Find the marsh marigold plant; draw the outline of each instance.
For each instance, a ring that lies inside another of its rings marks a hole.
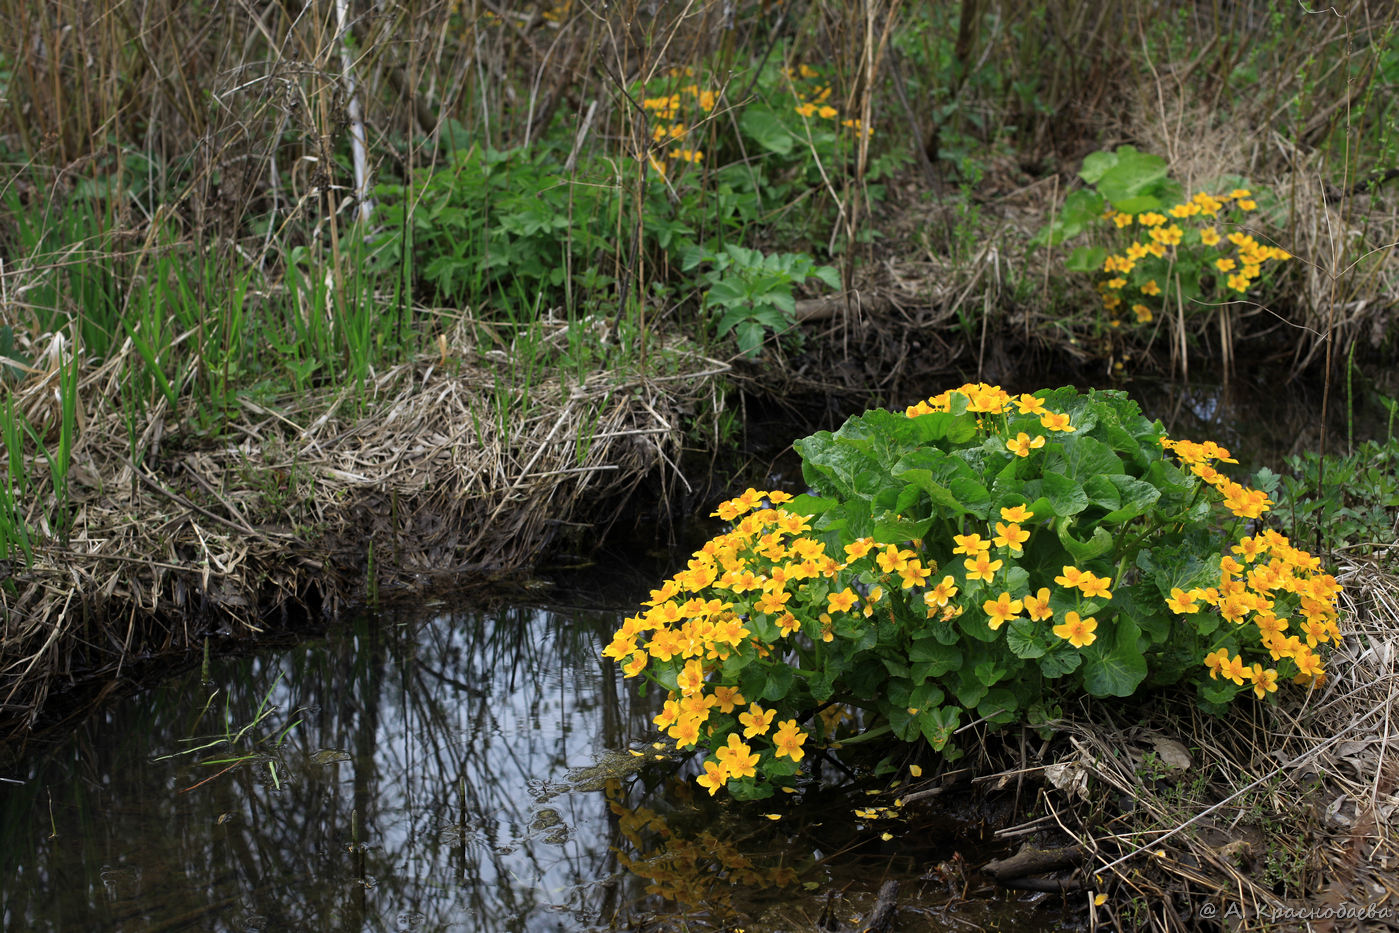
[[[680,748],[704,751],[699,785],[745,798],[762,797],[792,780],[812,748],[827,742],[839,706],[863,708],[869,735],[888,733],[956,756],[953,733],[968,722],[1045,722],[1057,700],[1078,693],[1117,698],[1177,682],[1192,686],[1205,709],[1220,713],[1239,694],[1272,703],[1283,686],[1308,687],[1323,679],[1326,646],[1337,641],[1336,582],[1313,557],[1258,522],[1272,502],[1225,474],[1231,454],[1214,443],[1171,439],[1122,394],[1062,389],[1015,396],[985,384],[969,384],[910,406],[902,413],[874,410],[799,442],[809,494],[749,489],[716,509],[730,528],[708,542],[619,629],[603,654],[667,692],[655,724]]]

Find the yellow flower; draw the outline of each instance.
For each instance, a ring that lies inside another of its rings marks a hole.
[[[1115,212],[1112,217],[1114,222],[1118,228],[1124,228],[1131,225],[1133,221],[1132,215],[1119,212]]]
[[[1209,670],[1211,679],[1217,679],[1229,659],[1229,652],[1226,648],[1222,648],[1210,653],[1204,659],[1204,663]]]
[[[1190,594],[1177,587],[1171,589],[1171,594],[1166,601],[1168,606],[1175,614],[1193,614],[1198,612],[1200,607],[1195,603]]]
[[[1113,289],[1122,289],[1127,283],[1126,279],[1121,277],[1115,277],[1106,282],[1107,287]]]
[[[1219,672],[1222,677],[1232,681],[1238,685],[1243,685],[1245,678],[1250,677],[1251,671],[1245,667],[1240,656],[1229,656],[1220,665]]]
[[[1043,436],[1030,437],[1026,432],[1019,432],[1017,437],[1006,441],[1007,449],[1019,457],[1027,457],[1030,450],[1044,447],[1045,441]]]
[[[717,749],[716,756],[732,778],[737,779],[756,775],[756,765],[759,756],[740,740],[736,733],[729,733],[726,746]]]
[[[800,761],[805,754],[801,747],[805,740],[809,737],[808,733],[799,731],[797,721],[792,718],[781,723],[772,738],[776,748],[775,757],[788,757],[795,761]]]
[[[1170,214],[1174,217],[1179,218],[1184,218],[1196,215],[1201,212],[1201,208],[1199,204],[1195,203],[1187,203],[1173,206],[1170,210]]]
[[[1067,414],[1051,412],[1046,412],[1041,418],[1041,425],[1048,430],[1063,432],[1075,432],[1077,429],[1071,425]]]
[[[991,561],[984,552],[979,554],[974,558],[970,558],[964,561],[964,565],[968,572],[967,575],[969,580],[982,580],[988,582],[992,580],[995,574],[1004,565],[1002,560]]]
[[[871,538],[865,537],[856,540],[850,544],[846,545],[844,549],[849,559],[854,560],[862,558],[868,554],[875,542]]]
[[[1133,305],[1132,309],[1136,316],[1138,323],[1147,323],[1153,320],[1153,311],[1148,307],[1139,303]]]
[[[1077,588],[1084,577],[1084,573],[1074,566],[1064,565],[1061,575],[1055,577],[1054,582],[1066,588]]]
[[[859,596],[847,587],[839,593],[833,593],[828,596],[828,612],[847,612],[854,606]]]
[[[1231,288],[1239,292],[1243,293],[1247,291],[1249,281],[1246,277],[1237,274],[1228,276],[1227,285]]]
[[[1266,669],[1260,664],[1255,663],[1252,668],[1252,679],[1254,683],[1254,692],[1260,700],[1268,693],[1276,692],[1278,672],[1274,669]]]
[[[1008,548],[1014,552],[1019,552],[1022,548],[1023,543],[1029,538],[1030,533],[1022,529],[1018,524],[997,522],[995,528],[997,533],[993,540],[995,546]]]
[[[1034,513],[1029,510],[1027,502],[1013,507],[1000,509],[1001,518],[1009,522],[1022,523],[1033,517]]]
[[[1204,245],[1211,246],[1217,245],[1220,241],[1221,237],[1214,226],[1207,226],[1200,230],[1201,241]]]
[[[748,712],[740,714],[738,718],[741,724],[745,725],[744,737],[750,739],[756,736],[766,734],[775,715],[775,710],[764,710],[758,703],[752,703]]]
[[[979,534],[973,533],[962,535],[955,535],[954,540],[957,545],[953,551],[954,555],[960,553],[972,557],[990,550],[990,544],[982,540]]]
[[[1244,198],[1236,202],[1239,208],[1244,211],[1250,211],[1255,210],[1257,206],[1256,202],[1250,199]]]
[[[1035,595],[1025,597],[1023,602],[1025,611],[1033,621],[1042,621],[1051,618],[1053,614],[1050,605],[1050,591],[1045,587],[1041,587]]]
[[[697,783],[706,788],[711,796],[715,795],[718,789],[726,783],[728,778],[727,769],[721,764],[707,760],[704,764],[704,774],[697,778]]]
[[[988,600],[983,603],[983,609],[987,614],[989,627],[994,631],[998,630],[1005,622],[1017,616],[1023,607],[1020,599],[1012,600],[1008,592],[1003,592],[994,600]]]
[[[948,574],[936,587],[924,593],[924,600],[930,618],[933,614],[935,609],[946,606],[949,600],[957,594],[958,588],[955,584],[955,579]]]
[[[730,713],[738,705],[744,704],[745,700],[737,686],[722,686],[716,686],[714,696],[716,705],[722,713]]]
[[[1219,272],[1228,272],[1234,269],[1236,265],[1234,260],[1226,257],[1215,260],[1214,265]]]
[[[1096,639],[1095,630],[1097,626],[1096,619],[1092,617],[1082,619],[1076,611],[1070,611],[1065,614],[1065,621],[1061,624],[1053,627],[1054,634],[1068,641],[1076,648],[1081,648],[1092,644]]]
[[[1021,394],[1015,401],[1019,414],[1042,414],[1046,411],[1043,400],[1031,394]]]
[[[819,108],[817,112],[818,116],[824,119],[831,119],[838,115],[838,111],[834,108],[827,105]]]
[[[1112,582],[1110,578],[1098,577],[1090,572],[1083,575],[1079,582],[1078,586],[1083,595],[1090,598],[1099,597],[1110,600],[1112,595],[1109,589]]]

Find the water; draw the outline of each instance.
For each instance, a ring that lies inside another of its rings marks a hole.
[[[0,917],[6,931],[225,931],[589,931],[631,927],[644,920],[655,929],[809,929],[830,890],[848,921],[867,909],[884,877],[903,877],[905,913],[985,923],[1009,912],[1031,928],[1058,929],[1064,919],[1052,908],[1042,918],[1027,900],[989,891],[962,899],[962,867],[1005,851],[988,842],[992,815],[966,807],[955,816],[927,809],[900,821],[861,822],[850,811],[888,799],[864,794],[878,783],[741,806],[696,791],[690,766],[653,747],[652,704],[598,654],[621,618],[621,610],[436,605],[365,617],[320,639],[218,659],[137,694],[109,701],[70,734],[0,763]]]

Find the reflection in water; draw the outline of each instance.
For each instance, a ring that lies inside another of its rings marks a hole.
[[[600,637],[619,622],[611,615],[517,609],[494,613],[363,619],[344,637],[212,665],[210,685],[193,674],[104,710],[61,745],[0,771],[23,784],[0,784],[0,917],[6,930],[570,930],[611,925],[619,906],[639,894],[640,883],[619,875],[610,844],[615,818],[602,795],[547,784],[603,749],[646,738],[650,714],[631,702],[599,655]]]

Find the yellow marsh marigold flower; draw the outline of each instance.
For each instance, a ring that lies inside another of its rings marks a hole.
[[[931,569],[924,567],[918,559],[909,560],[906,566],[899,571],[903,589],[909,589],[917,585],[922,585],[931,573]]]
[[[972,557],[990,550],[990,542],[983,541],[978,533],[953,535],[957,546],[953,550],[954,554],[965,554]]]
[[[1220,666],[1219,673],[1222,678],[1230,680],[1238,685],[1242,685],[1245,679],[1249,677],[1252,672],[1244,664],[1241,656],[1229,656]]]
[[[1239,208],[1244,211],[1250,211],[1255,210],[1257,206],[1256,202],[1250,199],[1245,198],[1237,201],[1236,203]]]
[[[1217,245],[1220,241],[1221,237],[1214,226],[1207,226],[1200,230],[1201,241],[1204,245],[1211,246]]]
[[[1167,218],[1163,215],[1153,212],[1148,212],[1137,216],[1137,222],[1142,225],[1149,227],[1157,227],[1166,223]]]
[[[806,102],[793,108],[798,114],[805,118],[809,118],[815,115],[818,108],[816,104],[810,102]]]
[[[715,755],[726,769],[731,778],[740,779],[750,776],[756,776],[756,765],[759,756],[747,745],[741,741],[736,733],[730,733],[725,746],[718,749]]]
[[[1214,265],[1219,272],[1228,272],[1234,269],[1236,265],[1235,260],[1226,257],[1214,260]]]
[[[1069,565],[1064,565],[1062,569],[1062,574],[1055,577],[1054,582],[1066,588],[1077,588],[1084,577],[1084,572],[1073,566]]]
[[[1030,533],[1024,530],[1016,523],[1010,523],[996,522],[995,529],[997,533],[993,540],[995,546],[1008,548],[1014,552],[1019,552],[1024,542],[1028,540]]]
[[[1138,303],[1132,305],[1132,309],[1136,317],[1138,323],[1148,323],[1153,320],[1154,315],[1151,309],[1143,304]]]
[[[1235,274],[1229,276],[1227,280],[1228,287],[1241,293],[1247,292],[1249,280],[1241,275]]]
[[[858,599],[858,595],[848,587],[840,592],[828,595],[828,612],[832,613],[839,612],[847,612],[854,606]]]
[[[737,686],[722,686],[715,687],[714,700],[721,713],[730,713],[738,705],[744,704],[745,700]]]
[[[1084,596],[1091,598],[1098,597],[1111,600],[1112,596],[1109,588],[1112,582],[1111,578],[1099,577],[1090,572],[1083,574],[1079,582],[1078,587]]]
[[[764,710],[758,703],[752,703],[748,712],[740,714],[738,718],[741,724],[745,725],[744,737],[750,739],[756,736],[766,734],[775,715],[776,711],[772,709]]]
[[[934,609],[946,606],[950,599],[954,597],[958,591],[955,580],[951,575],[947,575],[935,587],[924,594],[924,601],[931,617]]]
[[[844,550],[850,560],[856,560],[864,557],[868,554],[875,543],[872,538],[867,537],[863,537],[845,546]]]
[[[968,580],[981,580],[990,582],[1003,565],[1003,560],[990,561],[985,551],[964,561],[964,566],[967,571]]]
[[[1070,422],[1068,414],[1050,412],[1046,412],[1041,418],[1041,425],[1048,430],[1063,432],[1073,432],[1077,430]]]
[[[1204,662],[1205,666],[1209,669],[1211,679],[1218,679],[1218,678],[1229,658],[1229,651],[1223,647],[1206,655]]]
[[[1001,508],[1000,513],[1002,518],[1009,522],[1023,523],[1033,517],[1034,513],[1028,509],[1028,503],[1024,503],[1010,508]]]
[[[1091,617],[1085,619],[1080,617],[1076,611],[1070,611],[1065,614],[1065,620],[1062,624],[1054,626],[1052,630],[1054,634],[1068,641],[1076,648],[1081,648],[1092,644],[1096,639],[1095,630],[1097,626],[1096,619]]]
[[[1020,394],[1015,401],[1019,414],[1042,414],[1046,413],[1045,404],[1043,400],[1031,394]]]
[[[817,111],[817,115],[823,119],[831,119],[838,115],[838,111],[834,108],[828,105],[820,107]]]
[[[1200,608],[1194,601],[1190,594],[1177,587],[1171,589],[1171,594],[1166,601],[1168,606],[1175,614],[1193,614],[1198,612]]]
[[[1106,282],[1107,287],[1113,289],[1122,289],[1127,283],[1127,279],[1120,277],[1115,277]]]
[[[1175,218],[1182,219],[1201,213],[1201,206],[1196,203],[1187,203],[1173,206],[1169,212]]]
[[[799,731],[797,721],[792,718],[781,723],[772,738],[776,747],[775,757],[788,757],[795,761],[800,761],[804,755],[802,744],[809,737],[808,733]]]
[[[1017,599],[1011,600],[1009,592],[1002,592],[996,599],[984,601],[982,609],[988,615],[988,625],[994,631],[998,630],[1005,622],[1017,617],[1023,606],[1022,601]]]
[[[1252,195],[1250,189],[1235,188],[1225,196],[1225,200],[1231,200],[1243,198],[1248,198]]]
[[[1051,618],[1053,614],[1050,605],[1051,594],[1048,588],[1042,586],[1035,595],[1025,597],[1023,601],[1024,609],[1032,621],[1042,621]]]
[[[1124,228],[1131,225],[1133,221],[1133,215],[1119,212],[1113,212],[1112,219],[1118,228]]]
[[[728,782],[728,771],[723,765],[713,761],[705,761],[704,766],[704,774],[697,778],[697,783],[708,790],[711,796],[715,795],[718,789]]]
[[[1144,284],[1141,288],[1142,293],[1151,296],[1157,296],[1161,294],[1161,290],[1154,279]]]
[[[1028,457],[1030,450],[1041,448],[1046,443],[1043,436],[1030,437],[1026,432],[1019,432],[1017,437],[1006,441],[1006,448],[1018,457]]]

